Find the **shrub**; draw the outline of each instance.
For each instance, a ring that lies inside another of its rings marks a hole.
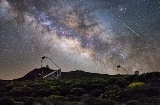
[[[116,103],[112,100],[103,100],[89,97],[89,99],[88,97],[85,101],[84,99],[84,104],[87,105],[116,105]]]
[[[29,96],[30,95],[32,90],[30,90],[32,89],[27,87],[23,86],[25,87],[15,87],[9,92],[11,96],[18,97],[25,96]]]
[[[80,96],[84,94],[85,92],[83,88],[73,88],[70,92],[71,95],[75,95]]]
[[[24,105],[33,105],[34,104],[34,100],[26,100],[24,103]]]
[[[105,86],[105,91],[111,93],[111,92],[115,92],[121,90],[121,88],[117,85],[110,85],[106,87]]]
[[[50,100],[55,101],[68,101],[69,99],[69,98],[62,96],[51,95],[49,98]]]
[[[108,84],[113,85],[115,85],[118,80],[118,78],[112,77],[108,79]]]
[[[97,97],[98,97],[104,92],[101,90],[93,90],[90,94],[90,96]]]
[[[102,98],[108,99],[112,99],[117,100],[118,99],[120,94],[122,90],[118,85],[110,85],[106,87],[105,90],[106,90],[103,97]]]
[[[87,87],[87,91],[90,92],[94,90],[100,90],[104,91],[105,89],[105,85],[101,84],[92,84]]]
[[[61,86],[60,89],[60,96],[67,96],[69,94],[70,90],[70,88],[68,87]]]
[[[85,88],[87,86],[85,84],[80,82],[77,82],[73,84],[72,83],[71,88]]]
[[[130,88],[143,87],[145,84],[142,82],[135,82],[131,83],[128,87]]]
[[[125,77],[112,77],[108,79],[108,84],[111,85],[117,85],[122,88],[124,88],[129,84],[128,81],[125,80]]]
[[[34,101],[35,99],[35,97],[14,97],[14,101],[21,103],[23,103],[24,101],[24,103],[28,101]]]
[[[125,76],[126,81],[128,81],[132,82],[136,80],[138,76],[139,75],[130,75],[126,77]]]
[[[71,85],[73,82],[74,84],[73,80],[69,79],[70,80],[61,80],[61,85],[62,83],[66,85]]]
[[[128,101],[124,104],[127,105],[141,105],[141,103],[135,100],[129,100],[131,101]]]
[[[35,92],[33,95],[34,96],[42,97],[46,97],[52,95],[52,92],[48,91],[50,90],[41,89],[36,91]]]
[[[50,86],[50,89],[55,92],[58,91],[60,91],[60,86]]]
[[[73,102],[79,102],[81,100],[81,96],[69,95],[66,97]]]
[[[106,84],[104,85],[108,84],[108,81],[107,81],[102,78],[90,78],[90,80],[89,78],[87,82],[91,84]]]
[[[152,87],[144,86],[146,87],[136,88],[128,88],[122,91],[120,94],[119,100],[123,101],[124,102],[128,101],[129,100],[136,100],[148,97],[158,97],[160,92],[160,89],[156,87]]]
[[[151,105],[159,105],[160,101],[160,99],[158,98],[150,97],[146,97],[148,98],[144,98],[139,100],[141,103],[145,103]]]
[[[13,100],[8,98],[1,98],[0,101],[0,105],[15,105]]]

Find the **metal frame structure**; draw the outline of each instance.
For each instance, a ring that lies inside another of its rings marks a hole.
[[[56,64],[56,67],[60,69],[58,65],[52,61],[49,57],[43,56],[41,60],[41,69],[42,67],[42,61],[46,58],[50,60],[55,66]]]
[[[123,67],[120,65],[117,66],[117,72],[120,67],[128,74],[127,70]]]

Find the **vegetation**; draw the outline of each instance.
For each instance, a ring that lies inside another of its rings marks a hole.
[[[158,105],[160,102],[160,73],[156,72],[148,73],[140,75],[115,75],[113,76],[96,74],[86,73],[81,71],[80,73],[74,72],[63,74],[61,80],[51,80],[49,81],[45,80],[35,81],[30,81],[26,80],[20,81],[16,80],[12,81],[5,81],[1,80],[0,83],[0,105],[37,105],[35,104],[44,105],[53,105],[51,104],[58,105],[115,105],[119,104],[134,105],[148,104],[149,105]]]
[[[134,82],[132,83],[127,87],[132,88],[140,88],[144,86],[145,84],[142,82]]]

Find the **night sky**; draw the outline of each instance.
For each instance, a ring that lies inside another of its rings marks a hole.
[[[160,0],[0,0],[0,79],[15,79],[24,75],[35,68],[40,68],[41,64],[40,62],[42,56],[46,56],[50,58],[60,67],[61,67],[63,72],[78,70],[83,70],[87,72],[109,74],[126,73],[120,68],[118,73],[116,65],[121,65],[126,69],[128,73],[133,74],[137,69],[141,73],[156,71],[160,71]],[[47,59],[43,61],[43,66],[48,65],[53,69],[58,69]]]

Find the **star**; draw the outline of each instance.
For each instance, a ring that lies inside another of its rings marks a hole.
[[[132,0],[128,1],[124,0],[82,0],[78,1],[72,0],[51,0],[47,1],[43,0],[32,0],[28,1],[24,0],[21,1],[17,0],[1,0],[0,3],[0,62],[1,65],[0,70],[0,79],[12,79],[21,77],[35,68],[40,67],[40,63],[41,57],[46,56],[50,58],[59,65],[62,71],[84,70],[88,72],[92,72],[108,74],[116,74],[117,64],[123,65],[127,72],[131,74],[139,70],[142,73],[154,71],[159,71],[160,65],[160,51],[159,47],[160,43],[159,28],[160,24],[160,2],[157,0]],[[46,60],[44,60],[44,65],[47,64],[53,69],[57,69],[53,64]]]

